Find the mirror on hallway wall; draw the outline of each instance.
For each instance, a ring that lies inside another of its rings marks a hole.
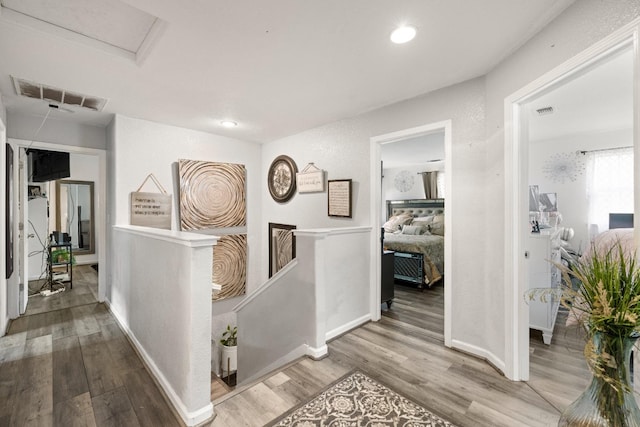
[[[56,231],[67,233],[71,236],[72,250],[79,255],[90,254],[95,253],[94,199],[94,182],[90,181],[62,180],[56,181]]]

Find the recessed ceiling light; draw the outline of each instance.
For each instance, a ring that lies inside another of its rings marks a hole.
[[[400,44],[406,43],[412,40],[415,36],[417,31],[415,27],[404,25],[406,26],[401,26],[396,29],[391,33],[390,38],[393,43]]]
[[[237,122],[229,120],[224,120],[219,123],[224,127],[229,128],[231,128],[235,127],[239,124]]]

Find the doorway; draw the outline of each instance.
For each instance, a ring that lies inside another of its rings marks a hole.
[[[374,269],[374,275],[372,273],[370,311],[372,320],[377,321],[381,316],[381,256],[381,230],[380,226],[383,222],[382,207],[382,182],[381,153],[383,145],[431,134],[437,132],[444,132],[444,168],[447,172],[445,176],[445,187],[448,194],[452,194],[452,158],[451,121],[444,121],[403,130],[378,136],[371,138],[371,215],[374,231],[372,235],[371,252],[371,264]],[[451,303],[452,287],[455,283],[451,267],[452,252],[451,247],[451,233],[445,233],[444,250],[444,276],[448,282],[444,289],[444,342],[446,347],[451,347]],[[450,197],[447,203],[447,213],[445,217],[445,230],[451,230],[452,206]]]
[[[605,64],[609,64],[625,52],[632,52],[631,69],[626,72],[637,77],[637,49],[638,21],[619,31],[548,73],[509,97],[505,101],[505,200],[506,204],[505,227],[505,331],[506,341],[505,375],[512,380],[529,380],[529,340],[530,311],[524,297],[529,285],[529,280],[527,259],[530,243],[529,187],[531,176],[530,161],[534,153],[535,145],[530,143],[533,118],[532,114],[548,108],[535,103],[556,91],[566,89]],[[630,115],[632,128],[630,132],[631,143],[634,147],[636,176],[638,169],[638,111],[634,110]],[[554,168],[554,161],[550,157],[548,170],[551,176],[564,174],[570,165]],[[575,160],[576,150],[568,150],[563,161]],[[638,211],[640,188],[634,188],[635,211]],[[585,237],[587,224],[579,223],[580,234]],[[637,106],[638,88],[636,84],[631,91]],[[557,200],[559,212],[561,202]],[[635,232],[638,242],[638,228]]]
[[[79,299],[79,304],[89,299],[104,301],[105,290],[106,234],[105,218],[106,180],[106,151],[97,149],[38,142],[10,139],[9,142],[21,155],[19,175],[19,196],[18,222],[25,225],[17,233],[20,259],[18,263],[20,270],[15,279],[13,286],[23,291],[12,295],[9,301],[10,306],[16,308],[16,312],[9,313],[11,318],[16,318],[27,310],[29,291],[29,279],[34,279],[36,269],[43,285],[48,276],[47,271],[48,241],[50,233],[56,229],[55,215],[48,215],[47,212],[55,213],[56,181],[48,181],[35,185],[29,183],[26,150],[34,150],[69,153],[72,174],[80,177],[88,173],[94,183],[92,229],[95,234],[95,249],[93,253],[79,251],[73,254],[73,262],[69,259],[69,265],[74,264],[73,269],[80,265],[76,281],[85,278],[87,282],[98,282],[91,285],[97,289],[86,289],[86,294]],[[42,207],[40,214],[42,224],[38,228],[33,226],[34,212],[30,212],[30,207],[37,208]],[[59,302],[54,303],[40,304],[39,311],[46,311],[49,305],[59,307]],[[32,289],[30,293],[40,296],[40,289]],[[70,288],[72,283],[68,281],[69,277],[65,276],[66,285]],[[53,295],[59,298],[64,298],[64,292],[60,295]],[[36,281],[32,286],[39,286]],[[49,291],[56,290],[51,287]]]

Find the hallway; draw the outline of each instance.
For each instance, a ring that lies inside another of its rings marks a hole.
[[[127,339],[106,307],[96,301],[90,285],[95,272],[89,266],[75,266],[73,289],[47,297],[30,297],[26,314],[12,322],[8,334],[0,340],[0,426],[174,426],[180,425],[155,384]]]
[[[554,426],[561,411],[585,388],[590,377],[583,360],[581,340],[563,325],[564,314],[559,318],[553,344],[547,347],[535,333],[531,338],[531,378],[529,382],[511,382],[484,361],[444,347],[442,340],[442,308],[443,288],[437,286],[423,292],[404,287],[396,287],[396,297],[390,311],[385,309],[379,322],[371,322],[332,341],[329,345],[329,357],[319,361],[302,358],[247,387],[242,387],[214,400],[217,417],[211,425],[215,427],[262,426],[319,392],[327,385],[356,368],[388,385],[459,426]],[[13,322],[8,335],[0,340],[0,426],[180,426],[178,421],[132,347],[104,305],[93,302],[48,312],[28,314]],[[83,294],[82,285],[74,283],[74,291]],[[35,307],[41,304],[35,298],[31,300]]]

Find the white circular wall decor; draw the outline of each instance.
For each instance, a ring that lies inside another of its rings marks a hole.
[[[407,192],[413,187],[414,183],[414,176],[407,170],[400,171],[395,177],[394,184],[396,189],[401,192]]]
[[[564,183],[566,180],[575,181],[579,176],[583,174],[585,167],[583,156],[576,152],[569,152],[567,153],[557,153],[551,156],[544,164],[542,169],[546,177],[556,182]]]

